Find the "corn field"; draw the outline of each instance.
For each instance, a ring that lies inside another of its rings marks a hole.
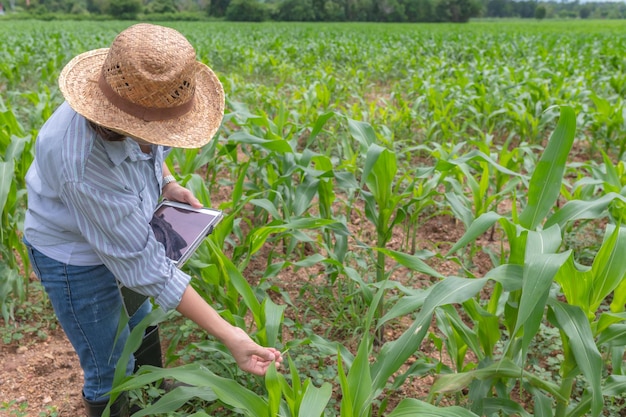
[[[621,21],[581,21],[523,22],[511,20],[451,25],[170,23],[195,45],[199,59],[214,69],[227,91],[226,115],[216,138],[201,150],[172,150],[167,163],[206,206],[216,206],[219,192],[229,194],[218,203],[227,216],[186,267],[196,288],[228,321],[249,331],[260,344],[274,346],[287,353],[284,366],[260,378],[241,375],[216,340],[194,341],[195,362],[165,369],[146,368],[130,378],[119,374],[114,392],[138,389],[165,376],[187,383],[134,415],[344,416],[616,416],[626,411],[626,225],[626,38]],[[0,205],[1,209],[0,308],[5,325],[15,319],[16,308],[27,296],[28,265],[20,239],[26,200],[24,176],[34,156],[34,141],[40,126],[63,100],[55,83],[62,66],[79,52],[107,46],[129,22],[63,22],[1,21],[0,26]],[[429,242],[420,241],[420,228],[434,219],[453,224],[460,234]],[[285,275],[297,272],[305,277],[294,294],[281,286]],[[127,356],[141,337],[141,325],[128,341]],[[487,271],[478,270],[474,261],[482,256],[490,261]],[[182,327],[175,339],[184,344],[190,330]],[[169,316],[158,309],[148,319],[156,322]],[[413,396],[408,386],[423,386]]]

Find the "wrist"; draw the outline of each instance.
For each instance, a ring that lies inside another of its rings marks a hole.
[[[175,177],[173,175],[169,174],[169,175],[164,176],[162,180],[162,189],[165,189],[166,186],[173,183],[177,183],[177,181]]]
[[[223,328],[216,332],[216,338],[226,346],[231,351],[236,348],[245,344],[250,338],[244,330],[225,321]]]

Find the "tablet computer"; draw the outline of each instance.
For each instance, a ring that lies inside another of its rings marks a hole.
[[[210,208],[195,208],[186,204],[164,200],[156,208],[150,224],[155,237],[164,247],[166,256],[179,268],[190,258],[201,243],[213,230],[223,217],[222,211]],[[148,297],[138,293],[120,284],[120,289],[128,317],[132,316]]]
[[[201,243],[213,230],[216,225],[222,220],[223,214],[220,210],[209,208],[194,208],[186,204],[168,201],[163,201],[156,209],[150,224],[157,240],[164,245],[166,255],[179,269],[190,258]]]

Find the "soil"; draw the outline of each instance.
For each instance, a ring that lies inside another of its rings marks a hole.
[[[33,274],[29,277],[32,282],[27,305],[21,310],[25,315],[16,314],[15,321],[6,325],[0,317],[0,416],[38,416],[75,417],[84,415],[81,394],[83,375],[73,348],[54,318],[49,302],[43,293]],[[462,235],[464,228],[451,217],[438,215],[419,225],[413,233],[417,233],[415,241],[417,250],[424,249],[443,253]],[[295,270],[289,267],[275,278],[274,286],[288,294],[295,304],[315,302],[316,298],[301,289],[306,285],[310,288],[315,282],[317,271],[313,268]],[[354,237],[369,244],[376,231],[355,210],[349,228]],[[407,380],[397,394],[397,400],[405,397],[423,398],[432,382],[427,380]],[[400,268],[395,270],[392,278],[409,287],[419,287],[433,283],[429,277],[416,275]],[[259,252],[247,268],[246,274],[253,285],[258,278],[254,272],[264,270],[270,250],[266,248]],[[491,262],[485,252],[480,252],[473,260],[473,274],[479,277],[491,269]],[[459,266],[451,262],[444,262],[433,257],[430,265],[445,275],[456,274]],[[411,322],[399,321],[385,328],[385,339],[394,340]],[[399,227],[388,244],[388,249],[405,250],[402,245],[407,245]],[[228,197],[228,190],[221,190],[217,195],[212,195],[214,206]],[[20,333],[22,339],[3,342],[8,333]],[[347,347],[355,353],[356,341],[342,340]],[[162,335],[162,347],[165,354],[169,341]],[[295,319],[297,314],[288,307],[285,314]],[[428,351],[433,348],[425,342],[422,350]],[[488,235],[480,246],[489,246]],[[320,311],[325,311],[326,306],[318,306]],[[352,241],[352,247],[356,248],[357,241]],[[278,295],[273,301],[281,302]]]

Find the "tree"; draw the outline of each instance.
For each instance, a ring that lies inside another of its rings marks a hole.
[[[546,17],[547,11],[546,7],[544,5],[540,5],[535,8],[535,18],[539,20],[543,20]]]
[[[407,20],[405,12],[405,5],[397,0],[379,0],[376,5],[377,9],[378,19],[376,20],[387,22],[403,22]]]
[[[405,0],[405,13],[409,22],[430,22],[435,21],[433,0]]]
[[[515,14],[522,18],[531,18],[535,17],[535,12],[537,5],[536,1],[530,0],[532,1],[521,1],[517,2],[515,1],[511,3],[513,10],[514,14]]]
[[[487,4],[486,9],[486,13],[487,17],[499,17],[499,18],[511,16],[511,12],[510,3],[506,0],[490,0]]]
[[[118,19],[123,20],[133,20],[137,19],[138,14],[142,11],[142,5],[141,0],[111,0],[109,6],[109,14]]]
[[[230,3],[230,0],[211,0],[210,5],[208,9],[210,16],[219,17],[224,17],[227,9]]]
[[[325,18],[324,21],[346,21],[346,14],[345,7],[341,3],[341,1],[335,0],[325,0],[323,8]]]
[[[277,17],[278,20],[285,21],[316,21],[316,16],[312,0],[284,0],[279,6]]]
[[[440,0],[436,6],[435,13],[438,21],[446,21],[460,23],[465,23],[469,21],[470,17],[475,17],[478,13],[479,9],[478,5],[469,0]]]
[[[255,0],[232,0],[225,12],[226,19],[232,21],[242,21],[259,22],[267,20],[269,17],[269,9],[265,4]]]
[[[173,0],[153,0],[146,5],[146,12],[149,13],[161,14],[166,13],[174,13],[178,11],[178,10]]]
[[[591,14],[591,9],[587,6],[582,6],[579,11],[579,15],[581,19],[588,19]]]

